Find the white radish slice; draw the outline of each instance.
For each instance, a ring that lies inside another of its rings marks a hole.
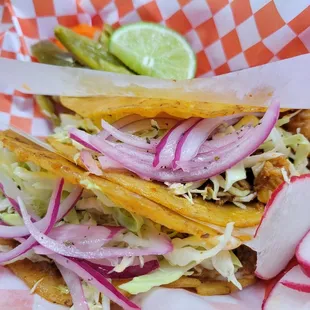
[[[303,310],[310,309],[310,279],[302,271],[298,264],[285,274],[274,287],[268,297],[265,301],[262,307],[263,310],[290,310],[294,309]]]
[[[308,231],[308,232],[301,241],[296,250],[296,257],[304,272],[309,278],[310,276],[310,231]]]
[[[247,245],[257,252],[257,265],[255,273],[257,277],[268,280],[274,277],[283,270],[294,255],[297,246],[302,238],[310,229],[310,174],[297,177],[292,177],[290,183],[282,183],[274,192],[267,205],[259,226],[254,237],[254,240],[250,241]]]

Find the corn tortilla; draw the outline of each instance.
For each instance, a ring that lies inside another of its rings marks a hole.
[[[59,176],[65,178],[65,180],[73,184],[80,184],[80,181],[86,180],[98,186],[104,194],[108,196],[115,204],[131,212],[133,212],[150,219],[155,222],[165,226],[176,231],[200,236],[205,234],[214,235],[219,234],[209,227],[193,221],[182,216],[175,212],[168,209],[163,206],[133,192],[119,185],[105,179],[90,175],[79,167],[57,154],[50,152],[22,137],[12,131],[8,130],[0,133],[0,139],[5,147],[15,153],[19,161],[23,162],[30,161]]]
[[[146,98],[128,97],[114,97],[100,96],[98,97],[86,97],[82,98],[78,97],[60,97],[61,104],[67,108],[84,117],[99,121],[102,117],[108,121],[113,121],[130,114],[138,114],[145,117],[153,117],[163,113],[170,115],[174,117],[183,118],[195,117],[210,118],[246,112],[262,112],[266,111],[266,107],[258,107],[252,106],[214,103],[186,101],[179,101],[167,99]]]
[[[31,290],[35,284],[40,281],[36,288],[35,293],[39,294],[40,296],[53,303],[56,303],[64,306],[71,307],[72,305],[72,299],[70,294],[63,291],[59,287],[67,287],[66,284],[56,266],[54,263],[50,263],[43,261],[35,263],[27,259],[23,259],[10,264],[6,265],[17,277],[23,280]],[[7,239],[0,239],[0,244],[15,247],[18,243],[15,241]]]
[[[247,209],[242,209],[230,203],[220,206],[213,202],[205,201],[201,199],[196,199],[193,204],[182,197],[178,197],[171,192],[162,184],[144,180],[131,173],[123,171],[121,172],[105,171],[101,179],[106,179],[152,201],[164,206],[170,210],[193,220],[213,224],[224,227],[230,222],[234,222],[236,227],[251,227],[259,224],[263,211],[263,206],[259,203],[249,203]],[[73,146],[59,142],[51,137],[47,140],[57,152],[72,161],[77,151]],[[78,160],[78,164],[82,166],[81,162]]]

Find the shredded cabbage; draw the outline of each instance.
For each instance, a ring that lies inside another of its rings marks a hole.
[[[142,217],[136,214],[128,212],[127,210],[118,208],[113,208],[112,212],[115,219],[120,225],[125,227],[129,230],[134,232],[138,232],[142,229],[141,228],[144,223],[144,221]]]
[[[173,266],[184,266],[194,262],[195,265],[199,264],[203,261],[214,256],[224,249],[227,244],[231,238],[233,229],[234,223],[228,223],[225,230],[224,234],[218,238],[218,244],[210,249],[207,245],[200,241],[199,243],[197,239],[191,239],[187,238],[183,239],[176,238],[172,240],[174,248],[172,252],[164,255],[165,259]]]
[[[113,271],[117,272],[119,273],[124,271],[125,269],[133,264],[135,258],[134,256],[130,256],[128,257],[124,257],[122,258],[120,263],[114,267]]]
[[[212,257],[212,262],[214,267],[223,277],[227,278],[228,281],[233,283],[238,289],[242,290],[242,286],[241,285],[236,278],[235,273],[235,268],[232,259],[232,257],[229,251],[221,251],[216,255]]]
[[[0,213],[0,219],[7,224],[13,226],[20,226],[24,225],[24,224],[23,220],[19,214],[15,213],[14,213],[2,212],[4,213]]]
[[[226,183],[224,189],[225,192],[229,190],[233,185],[235,182],[246,179],[246,173],[243,162],[242,161],[226,171]]]
[[[160,268],[155,271],[145,275],[133,278],[133,280],[119,286],[119,288],[132,294],[136,294],[146,292],[150,290],[151,288],[171,283],[177,280],[183,276],[187,271],[194,267],[194,264],[190,264],[182,267],[171,266],[166,262],[164,261],[160,263]]]
[[[85,298],[88,304],[89,310],[102,310],[103,308],[103,306],[101,302],[101,294],[94,286],[90,285],[84,281],[82,281],[82,286]],[[74,306],[70,308],[70,310],[74,310]]]

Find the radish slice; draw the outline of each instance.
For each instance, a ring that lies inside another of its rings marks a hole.
[[[158,144],[158,140],[150,140],[126,133],[123,132],[115,128],[104,120],[101,120],[101,124],[103,129],[110,133],[110,135],[111,135],[118,140],[123,142],[129,145],[135,146],[139,148],[146,149],[155,149],[156,145]]]
[[[69,289],[72,299],[74,307],[74,309],[79,310],[89,310],[88,304],[86,300],[81,282],[81,281],[77,275],[68,269],[59,264],[56,264],[61,274]]]
[[[83,191],[83,189],[77,186],[73,190],[67,198],[63,200],[63,201],[60,206],[60,209],[57,216],[56,222],[57,222],[70,212],[70,211],[75,205],[79,199]],[[17,238],[26,236],[30,234],[26,226],[0,226],[0,238]],[[45,227],[46,223],[47,220],[43,218],[39,221],[34,223],[35,226],[40,230],[41,230]]]
[[[267,205],[259,226],[256,232],[254,240],[250,241],[247,245],[257,252],[257,261],[256,274],[259,278],[266,279],[270,279],[274,277],[283,270],[294,255],[297,246],[302,238],[310,230],[310,210],[309,206],[310,196],[310,174],[297,177],[292,177],[289,184],[284,182],[274,191]]]
[[[49,233],[51,229],[56,223],[56,217],[59,210],[60,203],[60,199],[64,183],[64,179],[60,179],[57,183],[52,195],[47,212],[44,218],[43,217],[44,223],[42,230],[45,233]],[[0,252],[0,264],[11,260],[25,253],[31,249],[37,243],[35,239],[31,235],[27,240],[8,252]],[[22,213],[23,215],[23,209],[26,214],[27,212],[26,207],[20,197],[17,197],[17,200]],[[32,226],[34,225],[31,221],[29,214],[28,219]]]
[[[307,232],[307,233],[301,241],[298,246],[296,250],[296,257],[304,272],[309,278],[310,274],[310,231]],[[303,197],[303,199],[308,199],[305,197]]]
[[[93,158],[90,152],[86,150],[82,150],[80,153],[80,156],[83,163],[86,167],[89,172],[91,173],[99,176],[103,174],[103,173],[97,165],[97,163]]]
[[[264,310],[290,310],[294,309],[298,310],[303,309],[305,310],[310,308],[310,278],[304,275],[304,274],[299,266],[295,266],[283,276],[280,280],[274,287],[267,298],[264,302],[262,308]]]
[[[154,167],[169,167],[172,163],[174,159],[178,143],[184,133],[201,119],[199,118],[192,118],[182,121],[173,127],[162,139],[156,148],[156,152],[153,164]]]
[[[98,151],[89,141],[91,135],[87,133],[84,131],[74,128],[71,128],[69,132],[69,137],[73,140],[79,143],[85,147],[91,150],[95,151],[99,152]]]
[[[70,270],[87,282],[98,289],[102,293],[110,299],[126,310],[136,310],[140,308],[120,293],[108,280],[95,270],[88,266],[81,266],[79,262],[72,261],[70,258],[64,257],[60,255],[55,254],[47,256],[57,263]]]

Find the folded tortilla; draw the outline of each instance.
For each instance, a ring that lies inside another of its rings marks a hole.
[[[200,224],[177,213],[163,206],[135,193],[130,191],[124,187],[102,178],[96,176],[90,175],[85,171],[58,154],[50,152],[19,135],[10,130],[0,132],[0,139],[5,147],[14,152],[19,161],[25,162],[28,161],[33,162],[50,172],[58,176],[62,177],[67,181],[73,184],[78,184],[87,189],[87,182],[95,185],[111,200],[120,207],[137,214],[150,219],[155,222],[165,226],[176,231],[200,236],[207,233],[211,235],[218,235],[216,231],[206,225]]]
[[[108,97],[92,97],[86,98],[60,97],[62,105],[78,114],[79,116],[93,120],[96,124],[100,124],[102,118],[110,121],[115,120],[130,114],[137,114],[147,117],[153,117],[160,114],[168,114],[172,116],[181,118],[196,117],[208,118],[246,112],[263,112],[266,108],[249,106],[193,102],[144,98]],[[133,173],[127,172],[105,171],[101,178],[119,185],[133,193],[137,194],[174,212],[196,222],[216,225],[224,227],[230,222],[234,222],[236,227],[243,228],[256,226],[260,221],[263,211],[264,206],[260,203],[247,203],[247,209],[241,209],[230,202],[221,207],[213,202],[197,198],[193,204],[182,197],[177,196],[173,193],[165,186],[157,182],[148,181],[141,179]],[[73,146],[61,143],[51,136],[47,140],[57,152],[69,160],[73,162],[77,151]],[[77,160],[78,165],[85,168],[80,160]]]
[[[3,146],[14,153],[20,162],[32,162],[51,173],[55,175],[63,177],[67,182],[74,184],[79,184],[87,189],[87,183],[93,184],[117,205],[124,208],[133,213],[135,213],[150,219],[155,222],[177,231],[195,235],[205,235],[206,243],[209,238],[212,240],[212,236],[217,236],[218,232],[207,226],[187,218],[178,213],[171,210],[162,205],[137,194],[120,185],[109,180],[90,175],[82,169],[56,153],[51,152],[10,130],[0,132],[0,140]],[[72,300],[70,295],[66,289],[66,285],[56,266],[53,262],[33,262],[26,259],[7,264],[7,267],[20,278],[31,288],[35,287],[35,292],[44,298],[51,302],[67,306],[72,306]],[[169,284],[169,288],[185,288],[193,290],[202,295],[209,295],[228,294],[234,291],[235,287],[232,284],[225,281],[219,281],[213,278],[214,271],[210,272],[206,271],[205,277],[189,278],[185,276],[174,282]],[[244,263],[244,277],[239,279],[242,286],[245,287],[254,283],[256,278],[253,275],[253,263],[249,271]],[[0,239],[0,245],[4,245],[15,247],[17,242],[10,240]],[[118,286],[122,282],[113,281],[114,285]],[[64,286],[64,291],[58,288]],[[89,182],[80,182],[85,180]]]
[[[60,97],[61,104],[65,107],[73,111],[83,117],[89,118],[100,124],[102,118],[108,121],[114,121],[122,117],[133,114],[138,114],[145,117],[153,117],[163,113],[180,118],[198,117],[205,118],[210,118],[241,113],[260,112],[266,112],[266,107],[259,107],[243,105],[226,104],[191,101],[180,101],[165,99],[148,98],[126,97],[111,97],[101,96],[99,97]]]

